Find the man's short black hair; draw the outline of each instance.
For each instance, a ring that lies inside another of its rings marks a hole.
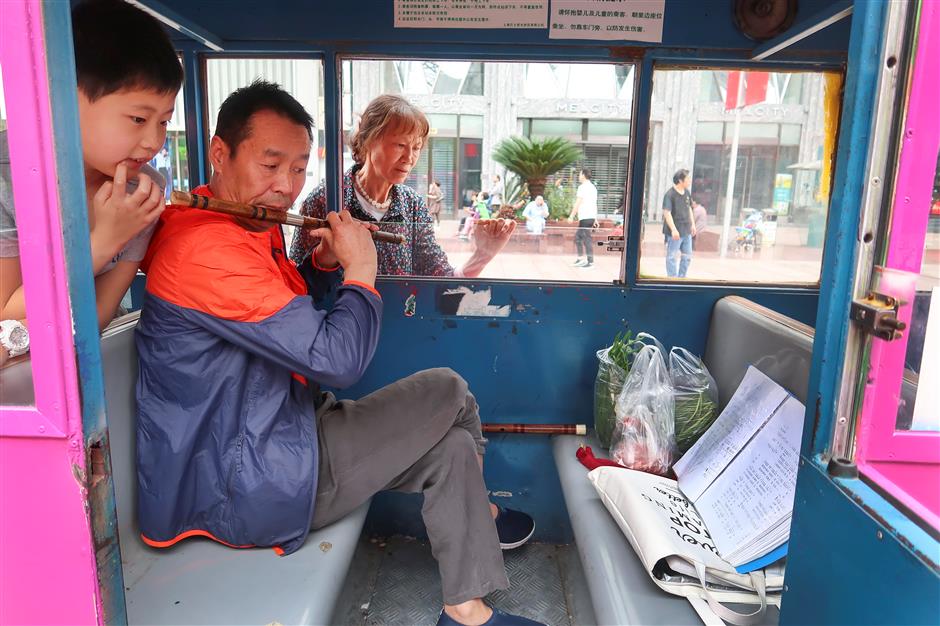
[[[591,180],[592,178],[592,171],[588,168],[581,168],[580,172],[587,180]]]
[[[687,178],[689,174],[689,170],[685,169],[680,169],[673,175],[673,180],[674,184],[678,184],[683,181]]]
[[[72,23],[78,87],[90,101],[94,101],[113,93],[126,89],[148,89],[163,94],[174,94],[179,91],[183,80],[183,70],[176,52],[161,24],[152,16],[122,0],[88,0],[75,6],[72,12]]]
[[[256,113],[263,111],[272,111],[305,128],[310,139],[312,140],[313,119],[300,103],[277,84],[259,79],[249,85],[236,90],[227,97],[219,109],[215,133],[228,147],[233,157],[237,148],[249,135],[251,131],[249,120]]]

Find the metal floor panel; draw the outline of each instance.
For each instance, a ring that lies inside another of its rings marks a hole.
[[[404,537],[394,537],[385,542],[362,540],[358,548],[333,620],[334,624],[346,626],[433,626],[437,622],[441,607],[441,593],[439,572],[428,543]],[[594,622],[591,607],[583,601],[581,588],[576,581],[583,578],[575,551],[569,546],[531,543],[518,549],[503,553],[511,586],[509,590],[494,593],[487,597],[488,603],[507,612],[524,616],[552,626],[575,626]]]

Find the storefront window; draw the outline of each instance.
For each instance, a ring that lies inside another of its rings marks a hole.
[[[582,121],[579,119],[572,120],[558,119],[533,119],[531,125],[531,137],[537,138],[554,137],[563,137],[575,141],[580,141],[582,138]]]
[[[430,124],[430,136],[452,137],[456,137],[458,133],[458,116],[451,114],[432,114],[427,116]]]
[[[795,146],[799,146],[800,142],[802,129],[801,125],[795,124],[781,124],[780,142],[779,140],[780,145]]]
[[[483,115],[460,115],[460,135],[463,137],[478,137],[482,138],[484,128]]]
[[[587,139],[590,140],[608,139],[612,141],[616,141],[629,142],[630,134],[630,123],[626,121],[596,120],[590,120],[588,123]]]
[[[640,266],[641,277],[650,279],[675,278],[752,283],[815,284],[819,278],[832,172],[832,154],[839,111],[839,76],[824,73],[746,72],[743,88],[737,93],[740,72],[721,70],[655,70]],[[690,202],[682,210],[677,240],[667,219],[674,211],[663,211],[667,196],[681,197],[672,179],[681,171],[688,171]],[[699,94],[698,103],[682,96],[690,92]],[[698,223],[693,239],[691,224]]]

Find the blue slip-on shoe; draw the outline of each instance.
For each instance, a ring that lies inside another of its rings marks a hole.
[[[485,622],[482,626],[546,626],[545,624],[532,620],[518,616],[508,614],[494,608],[491,618]],[[437,626],[465,626],[454,620],[442,610]]]
[[[520,547],[528,541],[534,533],[535,525],[532,517],[522,512],[498,506],[498,514],[495,521],[501,548],[503,550],[509,550]]]

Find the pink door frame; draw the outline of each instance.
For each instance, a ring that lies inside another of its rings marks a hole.
[[[921,271],[931,198],[931,192],[940,144],[940,116],[937,112],[938,82],[940,75],[940,6],[935,2],[922,2],[917,46],[901,148],[890,227],[887,259],[878,290],[902,301],[898,317],[909,325],[915,291],[915,282]],[[861,471],[904,505],[935,528],[940,530],[940,432],[895,430],[907,343],[907,336],[891,342],[873,338],[870,359],[870,374],[865,388],[857,444],[856,462]]]
[[[98,623],[102,612],[85,487],[86,465],[82,433],[82,418],[72,333],[72,317],[67,281],[49,93],[42,4],[39,0],[3,0],[0,4],[0,57],[8,119],[8,132],[22,274],[26,292],[36,406],[1,406],[0,411],[0,573],[5,592],[0,595],[0,623]]]

